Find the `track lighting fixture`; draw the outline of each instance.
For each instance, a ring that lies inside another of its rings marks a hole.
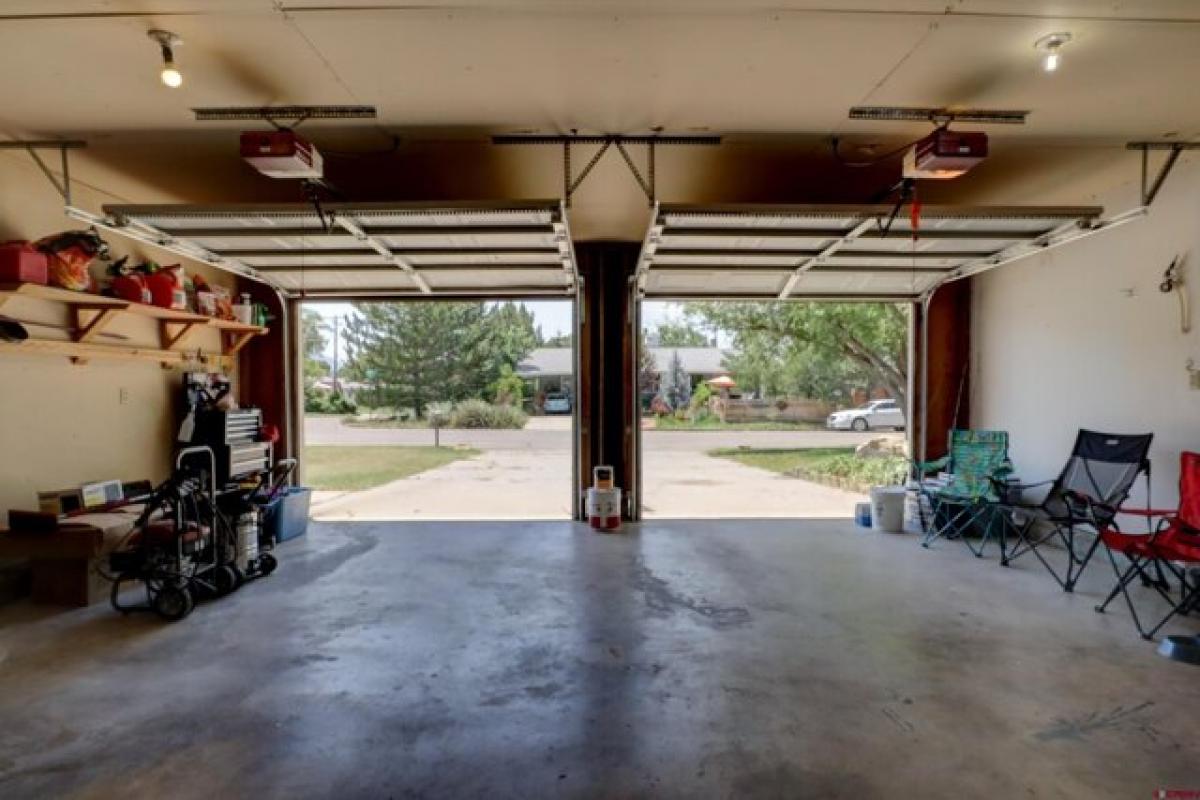
[[[163,61],[163,67],[160,74],[160,78],[163,84],[171,88],[179,88],[183,82],[183,76],[175,64],[173,52],[173,48],[182,44],[182,39],[175,34],[165,30],[153,29],[146,34],[160,45]]]

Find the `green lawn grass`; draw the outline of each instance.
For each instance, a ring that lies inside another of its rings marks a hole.
[[[310,446],[305,448],[306,466],[305,478],[308,485],[317,490],[352,491],[364,490],[477,455],[479,451],[473,449],[424,446]]]
[[[731,430],[799,431],[823,429],[823,424],[810,422],[784,421],[774,421],[768,420],[748,422],[723,422],[717,417],[710,416],[697,420],[679,420],[672,417],[663,417],[655,418],[655,429],[662,430],[713,430],[718,431]]]
[[[894,484],[903,476],[906,460],[900,457],[872,458],[856,458],[853,448],[761,449],[735,448],[722,448],[707,452],[711,456],[730,459],[746,465],[807,480],[864,492],[873,485]]]

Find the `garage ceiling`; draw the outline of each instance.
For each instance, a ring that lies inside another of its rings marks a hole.
[[[422,205],[389,203],[306,205],[109,205],[104,208],[108,230],[161,246],[215,266],[265,281],[291,296],[306,298],[563,296],[575,292],[576,270],[566,217],[559,201]]]
[[[981,207],[927,206],[922,209],[916,237],[906,208],[887,228],[891,205],[841,205],[704,207],[666,204],[658,209],[645,239],[637,277],[645,297],[660,299],[702,298],[915,301],[945,281],[989,268],[1100,229],[1100,207]]]
[[[838,135],[846,159],[867,160],[928,132],[929,125],[848,120],[847,109],[860,104],[1029,108],[1028,125],[992,127],[992,157],[966,178],[937,188],[926,200],[996,204],[1085,202],[1136,176],[1137,160],[1121,148],[1128,139],[1200,139],[1200,112],[1191,78],[1200,68],[1200,4],[1192,0],[738,0],[593,0],[588,3],[533,0],[5,0],[0,11],[0,46],[16,79],[6,84],[0,130],[6,137],[87,139],[73,166],[76,179],[108,194],[107,202],[199,202],[299,200],[289,185],[260,176],[237,159],[237,131],[257,125],[196,122],[191,109],[202,106],[347,103],[375,105],[379,119],[355,125],[313,120],[300,129],[326,153],[330,179],[351,199],[429,200],[548,197],[561,191],[561,158],[550,148],[491,148],[490,134],[535,131],[720,133],[723,148],[664,148],[657,166],[660,197],[687,202],[858,202],[873,197],[899,178],[895,160],[873,169],[846,169],[831,155],[830,135]],[[603,160],[573,200],[571,226],[580,238],[633,240],[644,232],[644,202],[619,158]],[[159,83],[160,52],[145,36],[149,28],[168,28],[185,40],[175,55],[186,82],[176,91]],[[1058,73],[1044,74],[1032,43],[1053,30],[1074,35]],[[577,168],[591,156],[581,149]]]

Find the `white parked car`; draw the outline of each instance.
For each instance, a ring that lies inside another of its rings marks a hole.
[[[906,424],[904,413],[893,399],[882,399],[868,402],[854,409],[836,411],[828,417],[826,425],[827,429],[866,431],[871,429],[888,428],[903,429]]]

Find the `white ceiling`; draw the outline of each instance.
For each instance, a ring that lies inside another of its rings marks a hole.
[[[659,160],[664,201],[805,200],[803,196],[754,197],[759,179],[780,174],[779,165],[828,162],[827,136],[847,136],[849,156],[869,142],[885,147],[923,133],[929,126],[850,122],[845,112],[853,104],[966,105],[1030,109],[1029,125],[992,127],[994,162],[950,187],[936,187],[939,201],[968,195],[971,202],[1088,202],[1096,190],[1095,153],[1115,162],[1129,138],[1200,138],[1200,110],[1193,84],[1200,71],[1200,3],[1193,0],[792,0],[721,2],[714,0],[489,0],[409,3],[338,0],[8,0],[0,5],[0,48],[9,71],[0,112],[0,131],[11,136],[83,135],[91,143],[76,175],[102,185],[112,173],[137,172],[158,194],[124,201],[293,199],[284,189],[245,170],[233,155],[231,133],[246,124],[194,122],[193,106],[304,103],[363,103],[378,106],[381,118],[348,126],[312,122],[305,128],[321,147],[376,150],[393,134],[402,136],[401,169],[385,184],[369,186],[373,199],[414,199],[435,183],[439,198],[545,197],[559,192],[558,153],[545,149],[489,155],[484,144],[469,164],[422,147],[421,141],[485,141],[487,133],[518,131],[642,132],[653,128],[724,133],[730,145],[718,152],[680,151]],[[579,235],[638,238],[647,216],[645,200],[612,156],[578,196],[572,222]],[[144,35],[150,27],[165,27],[184,37],[176,57],[186,79],[183,89],[171,91],[158,84],[158,50]],[[1074,34],[1059,73],[1043,74],[1032,42],[1057,29]],[[789,153],[748,173],[746,152],[761,146]],[[844,182],[826,163],[819,177],[827,188]],[[1021,184],[1034,165],[1053,180]],[[1122,180],[1135,176],[1136,163],[1122,163]]]

